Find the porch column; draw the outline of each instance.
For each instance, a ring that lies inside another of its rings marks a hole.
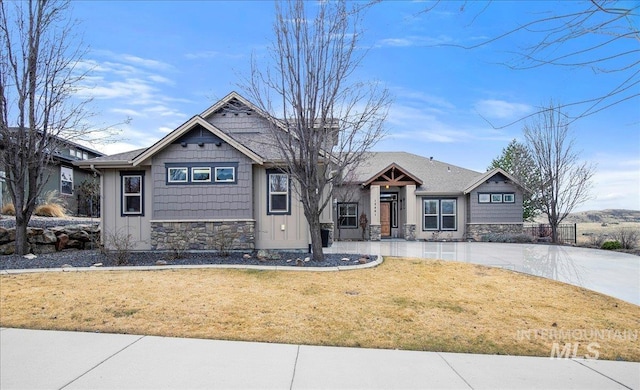
[[[369,220],[370,240],[373,241],[379,241],[381,238],[380,211],[380,185],[371,185],[370,188],[370,222]]]
[[[417,210],[417,199],[415,194],[416,186],[415,184],[409,184],[411,185],[406,185],[405,189],[406,199],[405,197],[406,213],[406,222],[404,228],[404,236],[406,240],[411,241],[416,240]]]

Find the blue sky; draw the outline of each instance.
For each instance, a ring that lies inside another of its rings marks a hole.
[[[577,3],[536,1],[492,2],[485,10],[481,2],[444,2],[430,12],[422,12],[429,3],[421,2],[387,1],[376,5],[365,14],[362,45],[368,52],[356,75],[361,80],[377,80],[385,84],[394,97],[387,121],[388,136],[375,147],[381,151],[406,151],[482,172],[513,138],[523,141],[522,122],[506,125],[533,112],[551,101],[568,103],[600,96],[621,81],[621,73],[598,73],[587,67],[577,68],[547,66],[528,70],[511,70],[504,64],[516,58],[513,52],[532,43],[531,34],[518,34],[469,51],[452,45],[468,46],[499,35],[548,11],[563,12]],[[124,131],[117,143],[92,146],[97,149],[111,154],[148,146],[232,91],[243,92],[239,85],[248,74],[251,55],[264,58],[272,41],[273,2],[269,1],[131,1],[78,1],[73,3],[73,14],[80,22],[79,30],[90,50],[84,59],[91,70],[81,94],[93,98],[94,120],[96,127],[119,123],[129,116],[132,122],[119,127]],[[597,165],[591,199],[578,210],[616,208],[640,209],[640,98],[636,98],[572,123],[571,128],[581,157]],[[578,106],[568,114],[578,115]],[[640,93],[640,87],[636,84],[634,93]]]

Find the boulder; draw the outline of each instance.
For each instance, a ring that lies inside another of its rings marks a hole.
[[[55,247],[56,245],[56,250],[60,251],[66,248],[69,240],[69,236],[66,234],[62,233],[57,236],[57,241]]]
[[[0,255],[11,255],[15,253],[15,246],[14,242],[7,242],[9,243],[0,244]]]
[[[33,245],[32,247],[34,254],[43,254],[52,253],[56,252],[56,246],[53,244],[36,244],[38,245]]]

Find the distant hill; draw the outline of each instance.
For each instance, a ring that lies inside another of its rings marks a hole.
[[[610,223],[633,222],[640,222],[640,210],[612,209],[606,209],[604,210],[598,210],[575,212],[570,214],[563,221],[563,223]],[[546,223],[546,216],[543,215],[536,218],[536,222]]]

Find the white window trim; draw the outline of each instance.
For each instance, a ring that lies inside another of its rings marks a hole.
[[[122,200],[122,214],[127,215],[142,215],[144,210],[143,201],[143,188],[144,182],[143,184],[144,176],[142,175],[122,175],[122,195],[123,199]],[[125,188],[125,182],[127,178],[135,178],[135,177],[139,178],[140,182],[140,187],[139,192],[135,193],[126,193]],[[126,208],[127,203],[126,201],[128,197],[137,197],[141,199],[139,203],[140,207],[140,211],[128,211]]]
[[[337,204],[338,210],[338,228],[349,229],[358,228],[358,202],[342,202]],[[349,209],[353,206],[354,214],[341,214],[340,211],[341,210],[340,206],[345,206],[348,213]],[[341,224],[343,218],[354,218],[354,225],[347,225]]]
[[[268,173],[268,194],[269,198],[268,199],[269,204],[268,206],[268,210],[270,214],[287,214],[290,210],[290,206],[289,202],[290,198],[289,189],[289,175],[285,173]],[[271,177],[277,175],[286,177],[287,185],[285,191],[272,191],[271,186]],[[285,209],[278,209],[274,210],[273,207],[272,195],[285,195],[286,205]]]
[[[227,166],[221,166],[219,167],[215,167],[214,170],[214,178],[215,182],[220,183],[234,183],[236,180],[236,174],[235,167]],[[218,179],[218,170],[222,170],[223,169],[231,169],[233,176],[231,179],[219,180]]]
[[[211,182],[211,167],[192,167],[191,170],[191,182],[194,183],[206,183]],[[201,170],[208,171],[208,179],[203,180],[195,179],[195,175],[197,170]]]
[[[172,183],[188,183],[189,171],[187,167],[169,167],[167,170],[167,182]],[[171,171],[173,170],[184,170],[185,172],[185,176],[184,180],[173,180],[172,178]]]

